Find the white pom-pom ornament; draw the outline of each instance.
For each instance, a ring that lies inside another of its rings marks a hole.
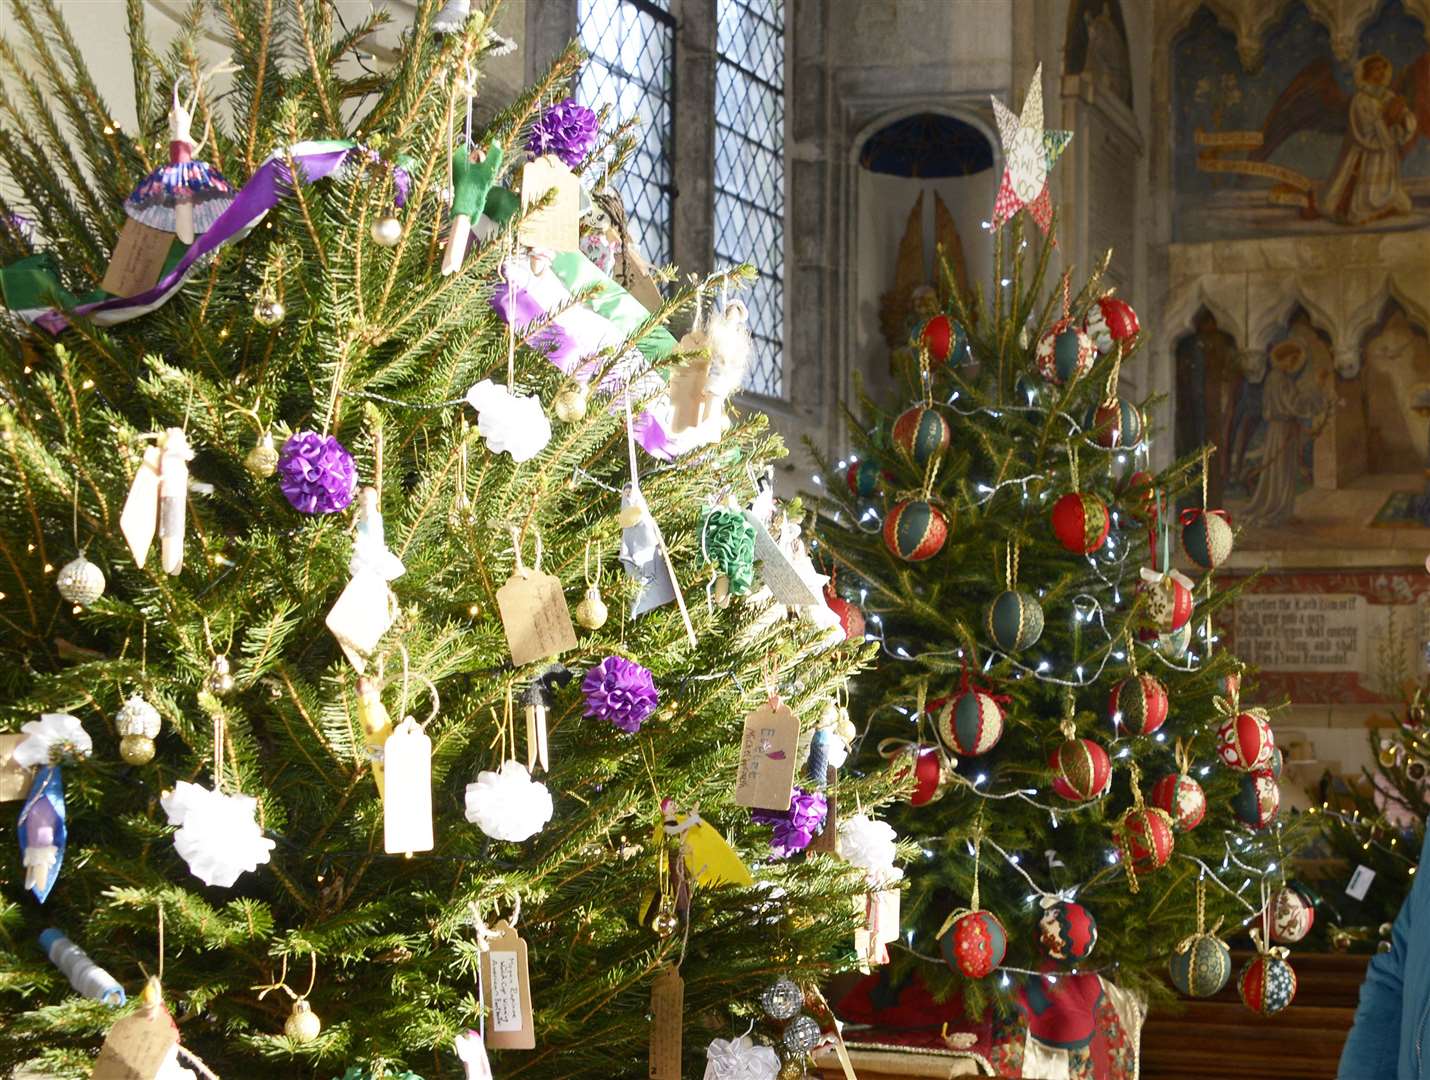
[[[553,805],[551,795],[543,783],[532,780],[526,768],[515,760],[506,760],[498,772],[482,771],[475,782],[466,787],[466,817],[492,839],[521,842],[537,834],[553,816]]]
[[[268,861],[276,842],[263,836],[255,819],[256,801],[252,796],[223,794],[181,780],[174,788],[161,796],[161,805],[172,824],[178,826],[174,839],[176,849],[194,875],[209,886],[231,887],[241,873],[252,871]]]
[[[714,1039],[707,1048],[707,1066],[703,1075],[704,1080],[776,1080],[780,1072],[781,1062],[777,1053],[769,1046],[757,1045],[747,1036],[730,1040]]]
[[[892,870],[896,851],[895,843],[896,837],[895,829],[887,823],[860,813],[839,820],[838,826],[840,854],[847,862],[864,870],[871,876],[886,876]]]
[[[536,396],[514,394],[508,387],[483,379],[467,392],[466,401],[478,412],[478,429],[492,453],[509,453],[515,462],[520,463],[535,457],[550,441],[553,429]]]

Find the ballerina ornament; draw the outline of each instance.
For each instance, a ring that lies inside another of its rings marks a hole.
[[[194,158],[208,138],[195,144],[192,135],[193,112],[205,85],[217,75],[238,71],[238,67],[226,62],[201,74],[186,105],[180,95],[181,77],[175,82],[169,120],[170,163],[153,171],[138,184],[126,201],[125,208],[130,217],[149,227],[174,233],[186,244],[192,244],[196,236],[208,230],[235,199],[235,187],[215,167]]]

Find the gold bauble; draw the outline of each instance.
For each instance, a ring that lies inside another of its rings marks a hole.
[[[284,1033],[295,1042],[306,1043],[316,1039],[321,1029],[321,1021],[304,997],[293,1002],[292,1010],[284,1025]]]
[[[271,434],[265,433],[245,457],[245,467],[253,475],[262,478],[270,477],[275,473],[279,459],[279,453],[276,448]]]
[[[784,1060],[778,1072],[778,1080],[799,1080],[806,1075],[803,1062],[793,1057],[789,1057]]]
[[[373,242],[381,246],[390,248],[395,246],[400,242],[402,234],[402,222],[393,215],[386,215],[375,220],[371,225],[370,234]]]
[[[274,296],[270,293],[265,292],[256,299],[253,310],[253,318],[259,324],[265,327],[272,327],[282,322],[286,314],[286,310],[283,304]]]
[[[211,668],[205,682],[206,689],[216,697],[225,697],[232,693],[235,686],[235,681],[231,673],[230,665],[226,655],[215,655],[211,663]]]
[[[564,423],[573,423],[585,418],[587,410],[588,394],[585,386],[574,381],[564,384],[554,398],[553,409],[558,419]]]
[[[576,620],[584,628],[591,630],[598,630],[606,623],[608,616],[608,609],[597,586],[593,585],[588,587],[582,599],[576,607]]]
[[[124,735],[120,741],[119,751],[122,759],[127,764],[137,766],[147,764],[155,757],[155,743],[153,739],[144,735]]]
[[[653,918],[651,925],[655,933],[662,938],[666,938],[672,935],[679,927],[679,918],[668,905],[663,905]]]

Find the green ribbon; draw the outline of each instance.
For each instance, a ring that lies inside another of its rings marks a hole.
[[[756,530],[754,526],[740,510],[716,509],[708,511],[702,530],[702,547],[707,559],[729,578],[731,593],[741,595],[748,594],[753,586]]]
[[[589,307],[610,322],[628,338],[651,318],[651,313],[622,287],[579,252],[560,252],[552,259],[551,269],[572,295],[594,286],[595,291],[587,302]],[[664,327],[656,327],[643,337],[636,348],[651,362],[661,361],[675,351],[678,343]]]

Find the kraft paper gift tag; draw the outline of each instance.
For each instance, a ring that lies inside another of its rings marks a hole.
[[[101,285],[102,289],[117,296],[129,298],[150,289],[158,282],[165,261],[175,238],[173,233],[153,228],[131,218],[126,218]]]
[[[559,579],[538,570],[524,570],[520,567],[497,592],[499,611],[514,665],[518,667],[539,660],[556,656],[578,645],[574,628]]]
[[[535,1049],[535,1042],[528,968],[527,945],[505,919],[492,927],[497,936],[490,940],[489,949],[481,955],[481,972],[485,1002],[491,1013],[485,1044],[491,1049]]]
[[[110,1028],[91,1075],[91,1080],[156,1080],[167,1059],[175,1053],[179,1042],[177,1029],[169,1013],[161,1006],[148,1006],[118,1021]]]
[[[530,247],[565,252],[577,251],[579,247],[580,191],[579,180],[566,165],[553,155],[545,155],[529,162],[523,167],[521,182],[521,209],[524,214],[529,207],[538,203],[549,190],[556,189],[552,202],[544,208],[533,213],[523,223],[519,232],[520,242]]]
[[[799,735],[799,722],[789,707],[773,696],[768,703],[747,716],[744,726],[735,798],[737,804],[746,807],[782,811],[788,811],[793,788]]]

